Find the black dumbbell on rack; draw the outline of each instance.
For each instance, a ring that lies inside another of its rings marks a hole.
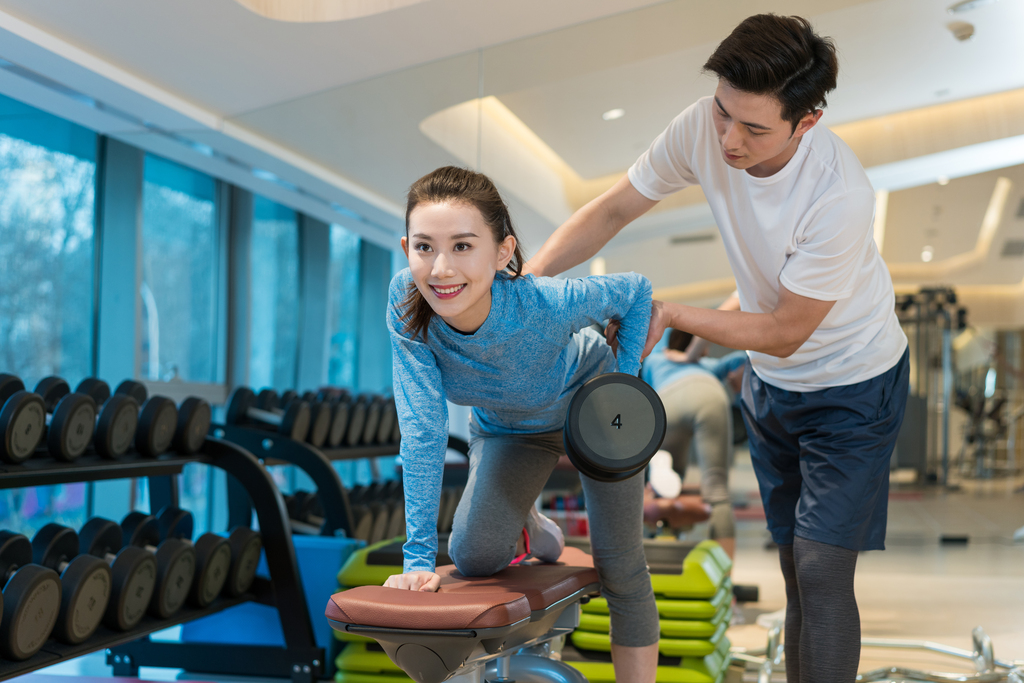
[[[79,537],[73,529],[51,522],[40,529],[31,542],[34,563],[59,572],[62,588],[62,598],[53,633],[58,640],[68,644],[78,644],[89,638],[100,625],[110,599],[113,579],[111,568],[104,560],[89,554],[80,554]]]
[[[118,451],[118,455],[126,452],[134,440],[139,417],[139,405],[133,396],[145,395],[145,387],[132,382],[124,382],[118,388],[123,391],[112,395],[108,384],[102,380],[88,377],[76,389],[76,393],[88,394],[101,408],[95,439],[97,450],[106,452]],[[189,396],[177,408],[177,420],[172,445],[174,450],[181,454],[187,455],[197,452],[206,438],[212,418],[211,405],[203,399]],[[160,405],[168,400],[160,398]]]
[[[272,428],[279,433],[298,441],[304,441],[309,431],[311,422],[311,413],[309,405],[303,401],[293,400],[287,404],[287,410],[261,409],[252,390],[245,387],[239,387],[234,391],[228,404],[226,422],[232,425],[254,425]]]
[[[231,552],[231,563],[223,591],[226,596],[237,597],[247,592],[254,582],[262,551],[262,538],[260,533],[246,526],[235,526],[228,535],[228,541]]]
[[[311,409],[311,426],[306,440],[316,448],[322,447],[327,441],[331,430],[332,412],[330,405],[320,400],[313,391],[303,393],[302,400],[309,404]]]
[[[198,607],[207,607],[220,595],[227,579],[231,564],[231,549],[227,539],[214,533],[205,533],[196,540],[194,547],[196,560],[195,575],[188,598],[189,602]],[[160,539],[165,542],[169,539],[179,539],[191,544],[194,527],[193,513],[173,506],[167,506],[161,510],[157,517]]]
[[[348,427],[343,443],[347,446],[355,446],[360,444],[364,435],[367,418],[367,414],[371,400],[370,396],[366,394],[361,394],[353,399],[350,409]]]
[[[371,444],[375,443],[383,408],[383,397],[372,394],[368,394],[369,401],[368,403],[366,420],[363,433],[360,442],[364,444]]]
[[[178,427],[178,409],[171,399],[161,396],[149,397],[145,384],[132,380],[125,380],[117,387],[115,394],[131,396],[141,407],[135,441],[135,447],[138,452],[149,457],[156,457],[170,450]]]
[[[198,451],[202,446],[208,433],[212,418],[212,410],[210,405],[206,400],[195,397],[188,397],[177,407],[177,425],[173,442],[174,449],[180,454],[189,455]]]
[[[53,631],[61,606],[61,581],[55,570],[32,563],[32,545],[26,536],[8,531],[0,531],[0,581],[4,582],[2,617],[0,621],[0,654],[5,659],[18,661],[28,659],[38,652]]]
[[[88,447],[92,439],[96,423],[96,405],[90,397],[72,393],[66,381],[59,377],[52,376],[42,379],[36,386],[35,393],[42,398],[47,414],[46,444],[50,455],[60,460],[69,462],[79,457]]]
[[[98,408],[98,416],[93,437],[93,447],[102,458],[117,459],[129,450],[134,440],[138,424],[139,404],[129,396],[121,394],[112,395],[108,383],[97,378],[86,378],[75,389],[75,394],[83,394],[92,398]]]
[[[384,399],[381,411],[380,422],[375,441],[380,444],[386,444],[392,442],[392,438],[397,420],[397,414],[394,397],[388,397]]]
[[[181,539],[171,538],[161,542],[159,527],[157,518],[139,511],[132,511],[122,521],[121,526],[123,545],[143,548],[154,555],[157,565],[157,574],[156,585],[149,604],[148,611],[153,617],[168,618],[181,608],[189,594],[196,571],[196,550],[192,544]]]
[[[86,522],[79,534],[79,547],[82,552],[102,559],[110,566],[112,579],[111,594],[102,622],[112,630],[125,631],[135,627],[145,615],[155,591],[158,572],[157,561],[153,554],[141,548],[130,546],[124,547],[121,527],[116,522],[95,516]]]
[[[38,386],[46,395],[26,391],[23,382],[14,375],[0,374],[0,432],[3,436],[0,446],[0,457],[7,462],[17,464],[31,457],[46,433],[47,448],[53,456],[63,461],[72,461],[84,452],[92,436],[95,417],[95,407],[89,398],[82,396],[68,396],[70,390],[61,392],[59,385],[67,386],[63,380],[53,377],[42,380]]]
[[[332,420],[327,443],[330,448],[336,448],[342,445],[349,423],[352,400],[348,392],[344,390],[321,389],[317,395],[332,407]]]

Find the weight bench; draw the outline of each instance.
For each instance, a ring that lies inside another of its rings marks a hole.
[[[511,566],[489,577],[463,577],[452,564],[436,569],[442,580],[437,593],[418,592],[374,586],[362,586],[332,595],[324,612],[333,629],[374,638],[393,661],[418,683],[440,683],[447,680],[480,683],[486,680],[513,680],[519,671],[524,680],[543,680],[585,683],[586,679],[576,670],[549,657],[549,641],[571,632],[579,624],[580,602],[599,591],[598,575],[589,556],[575,548],[567,548],[557,564],[528,564]]]

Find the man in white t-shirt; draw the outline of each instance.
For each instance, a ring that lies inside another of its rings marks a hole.
[[[854,681],[859,661],[860,627],[853,582],[857,552],[884,547],[889,461],[902,420],[909,381],[907,342],[895,315],[891,277],[873,241],[874,192],[856,156],[835,134],[818,124],[827,93],[835,88],[838,65],[834,45],[801,18],[759,14],[746,19],[718,46],[703,69],[720,77],[715,95],[697,101],[676,117],[614,187],[579,210],[553,234],[526,268],[539,275],[553,275],[590,258],[623,227],[673,193],[695,183],[702,187],[718,224],[739,291],[718,311],[655,301],[648,345],[651,349],[668,326],[728,347],[747,350],[752,371],[745,373],[742,404],[769,528],[778,545],[787,592],[786,667],[788,683],[846,683]]]

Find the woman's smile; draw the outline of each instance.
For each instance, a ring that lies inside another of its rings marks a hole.
[[[444,286],[436,285],[429,285],[430,288],[438,298],[445,300],[452,299],[464,290],[466,286],[466,283],[455,285],[448,285]]]

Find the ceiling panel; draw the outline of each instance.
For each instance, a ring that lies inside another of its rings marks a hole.
[[[271,20],[251,12],[233,0],[183,0],[142,2],[138,0],[0,0],[0,9],[221,115],[235,114],[495,44],[649,5],[653,0],[526,0],[432,0],[381,14],[340,22],[294,23]]]

